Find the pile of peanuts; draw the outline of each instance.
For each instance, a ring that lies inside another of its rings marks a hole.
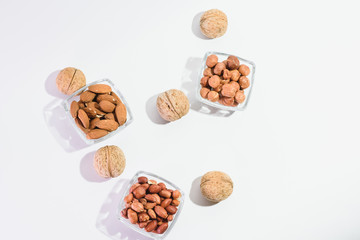
[[[235,56],[229,56],[226,60],[222,62],[218,62],[218,56],[214,55],[209,55],[206,61],[207,68],[204,71],[200,83],[202,87],[200,91],[200,96],[213,102],[218,102],[223,105],[228,106],[234,107],[239,104],[244,102],[246,97],[243,90],[250,86],[250,81],[247,77],[250,73],[250,68],[244,64],[240,64],[239,59]]]
[[[147,177],[142,176],[138,178],[138,182],[132,185],[127,196],[124,198],[125,204],[125,208],[121,211],[121,215],[125,218],[129,219],[132,224],[138,224],[139,228],[144,228],[147,232],[151,232],[159,234],[163,234],[168,228],[168,222],[172,221],[177,211],[177,207],[180,203],[179,199],[181,195],[180,191],[168,189],[164,183],[158,183],[154,180],[148,180]]]

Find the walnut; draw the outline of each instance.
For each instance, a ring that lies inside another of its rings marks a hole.
[[[233,188],[233,183],[230,177],[226,174],[222,172],[218,171],[211,171],[202,176],[200,186],[202,195],[208,200],[214,202],[219,202],[226,199],[227,198],[232,194]]]
[[[221,11],[217,9],[212,9],[207,11],[201,16],[200,23],[200,28],[202,33],[209,38],[216,38],[220,37],[226,33],[228,23],[226,14]]]
[[[86,85],[86,80],[85,76],[81,70],[72,67],[68,67],[61,70],[56,79],[56,83],[58,90],[64,94],[69,95],[70,95]]]
[[[159,113],[162,118],[168,121],[174,121],[179,119],[187,114],[190,106],[189,101],[185,94],[182,91],[174,89],[172,89],[167,91],[160,94],[157,99],[157,108]]]
[[[113,145],[111,146],[105,146],[97,150],[95,154],[94,161],[94,167],[98,174],[104,178],[108,178],[112,177],[113,178],[118,176],[124,171],[126,163],[126,160],[123,151],[118,147]]]

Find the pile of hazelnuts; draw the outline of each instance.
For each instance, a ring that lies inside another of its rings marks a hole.
[[[127,196],[124,199],[125,203],[125,207],[121,212],[122,217],[127,218],[133,224],[138,224],[139,228],[144,228],[146,232],[151,232],[159,234],[163,234],[168,228],[168,222],[172,221],[177,211],[177,208],[180,204],[180,200],[181,194],[179,190],[168,189],[164,183],[158,183],[154,180],[149,180],[144,176],[138,177],[138,182],[132,185]]]
[[[218,62],[218,57],[214,54],[207,56],[206,65],[207,67],[204,71],[200,83],[202,87],[200,91],[200,96],[212,102],[218,102],[223,105],[228,106],[234,107],[244,102],[246,97],[244,91],[244,90],[250,86],[250,81],[247,77],[250,73],[250,68],[244,64],[240,64],[239,59],[235,56],[230,56],[222,62]]]

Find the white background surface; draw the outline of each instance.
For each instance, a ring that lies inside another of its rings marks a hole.
[[[125,184],[139,169],[159,174],[180,186],[187,194],[184,208],[176,225],[166,239],[274,239],[278,240],[299,239],[360,240],[360,172],[359,58],[360,52],[359,15],[356,1],[212,1],[145,1],[0,1],[0,14],[1,131],[0,148],[0,239],[117,239],[142,240],[146,238],[125,228],[114,218],[119,195]],[[55,80],[57,71],[68,66],[73,66],[83,70],[89,83],[105,77],[113,80],[128,100],[135,118],[134,122],[122,132],[102,143],[85,147],[69,124],[57,104],[65,97],[56,91]],[[219,112],[203,113],[207,110],[193,100],[201,57],[209,50],[231,53],[255,62],[257,67],[253,92],[246,111],[223,116]],[[198,193],[198,177],[210,170],[223,170],[233,178],[235,188],[230,198],[216,205],[206,207]],[[189,114],[178,122],[161,124],[154,106],[155,94],[171,88],[179,88],[188,94],[192,104]],[[126,154],[128,164],[120,178],[103,181],[92,169],[92,156],[98,148],[112,144],[118,145]],[[228,15],[229,27],[225,36],[214,40],[201,39],[193,26],[193,19],[198,13],[211,8],[220,8]]]

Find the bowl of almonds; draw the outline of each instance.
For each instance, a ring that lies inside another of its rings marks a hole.
[[[120,91],[115,87],[114,83],[107,79],[96,81],[85,86],[74,93],[63,102],[63,106],[72,125],[86,143],[91,144],[102,141],[114,135],[129,125],[133,119],[130,109],[126,101]]]
[[[235,111],[244,110],[248,103],[253,85],[255,72],[255,64],[248,60],[243,59],[233,55],[216,52],[207,52],[202,61],[202,67],[199,74],[199,82],[196,96],[199,101],[208,105],[224,110]]]
[[[183,207],[184,201],[184,192],[175,185],[169,181],[154,174],[142,171],[138,171],[130,181],[128,186],[122,196],[117,212],[118,219],[126,225],[142,235],[155,239],[163,239],[171,230],[175,224]]]

